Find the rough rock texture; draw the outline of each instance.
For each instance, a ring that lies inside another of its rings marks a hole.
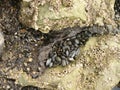
[[[39,50],[41,43],[45,47],[43,43],[45,42],[47,45],[52,41],[58,40],[57,38],[53,38],[54,34],[51,34],[53,37],[49,38],[50,33],[44,34],[31,28],[23,28],[19,22],[18,15],[21,22],[27,26],[32,27],[39,30],[43,32],[47,32],[51,29],[56,30],[61,30],[62,34],[60,35],[66,34],[59,28],[70,27],[75,25],[86,26],[94,24],[98,24],[100,26],[104,25],[104,23],[109,24],[115,25],[114,18],[113,6],[114,8],[114,0],[55,0],[0,0],[0,30],[2,30],[4,34],[4,39],[1,33],[0,35],[2,44],[5,38],[5,48],[2,53],[2,57],[0,57],[0,90],[11,90],[9,89],[18,90],[37,89],[37,87],[41,88],[37,90],[110,90],[116,87],[116,85],[120,87],[120,72],[120,32],[119,34],[120,28],[118,30],[119,35],[106,35],[100,34],[100,37],[91,37],[85,45],[81,45],[80,50],[80,55],[75,58],[75,62],[71,63],[65,67],[60,66],[49,68],[43,73],[42,73],[45,68],[44,65],[44,61],[42,64],[39,62],[42,58],[47,56],[42,53],[39,56]],[[113,29],[111,25],[107,25],[109,29],[108,33],[116,33],[117,31]],[[116,12],[120,13],[118,8],[119,4],[116,4]],[[19,13],[19,9],[20,1],[21,3],[21,16]],[[44,52],[49,50],[42,48]],[[68,28],[67,32],[70,30]],[[96,33],[98,31],[95,29]],[[102,31],[99,29],[100,33]],[[75,29],[74,30],[76,33]]]
[[[41,88],[47,88],[47,90],[110,90],[119,83],[120,79],[120,34],[118,35],[110,35],[98,37],[93,37],[89,39],[85,46],[83,46],[80,50],[81,53],[80,54],[77,59],[77,61],[71,64],[66,67],[61,67],[51,68],[47,70],[46,71],[42,76],[36,79],[32,79],[31,77],[26,75],[22,70],[20,71],[14,68],[14,69],[7,72],[8,76],[8,78],[16,79],[16,84],[20,84],[24,86],[29,85],[33,85],[37,86]]]
[[[115,22],[113,21],[114,17],[114,4],[115,0],[79,0],[43,0],[23,0],[21,3],[21,8],[19,18],[22,23],[29,27],[36,28],[34,29],[38,29],[41,31],[46,33],[50,31],[48,30],[60,30],[61,28],[70,27],[77,25],[83,26],[87,26],[95,24],[102,26],[106,23],[107,24],[111,24],[114,26],[116,26]]]

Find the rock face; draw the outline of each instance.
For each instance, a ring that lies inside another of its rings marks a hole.
[[[95,24],[102,26],[103,26],[105,22],[107,24],[113,24],[111,25],[115,26],[115,24],[113,20],[114,18],[114,4],[115,0],[79,0],[43,0],[23,0],[21,3],[21,8],[19,18],[21,22],[27,26],[37,29],[45,33],[49,32],[49,30],[60,30],[61,28],[70,27],[77,25],[83,26],[87,26]]]
[[[120,35],[114,35],[116,36],[110,35],[106,35],[108,36],[94,37],[90,38],[86,44],[86,45],[81,48],[80,49],[80,54],[77,58],[76,62],[71,64],[66,67],[61,67],[51,68],[47,70],[46,71],[42,76],[36,79],[33,79],[25,74],[22,70],[20,71],[19,71],[16,69],[10,70],[12,71],[7,72],[10,78],[16,79],[16,83],[24,86],[29,85],[33,85],[38,86],[41,88],[45,88],[48,90],[110,90],[116,86],[119,83],[120,79]]]

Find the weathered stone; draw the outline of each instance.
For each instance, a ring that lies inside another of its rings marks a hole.
[[[116,26],[115,22],[113,21],[114,17],[114,4],[115,0],[79,0],[43,0],[23,0],[21,4],[21,8],[20,13],[21,13],[19,17],[21,22],[27,26],[30,27],[34,28],[46,33],[50,31],[48,30],[59,30],[62,28],[68,27],[72,27],[76,25],[85,26],[94,25],[92,24],[97,24],[101,26],[103,26],[105,22],[107,24],[113,24],[111,25]]]

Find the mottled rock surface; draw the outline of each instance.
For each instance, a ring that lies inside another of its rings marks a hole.
[[[34,28],[46,33],[50,31],[48,30],[59,30],[62,28],[68,27],[72,27],[77,25],[82,26],[90,26],[94,24],[98,24],[98,25],[102,26],[106,23],[107,24],[111,24],[114,26],[116,26],[115,22],[113,21],[114,17],[114,6],[115,0],[79,0],[43,0],[23,0],[21,3],[21,8],[19,17],[21,22],[27,26],[30,27]]]
[[[16,79],[16,83],[19,84],[26,86],[24,85],[33,85],[38,86],[42,88],[46,88],[49,90],[110,90],[119,83],[120,79],[120,39],[120,35],[106,35],[108,36],[94,37],[90,38],[86,45],[81,48],[80,51],[81,52],[79,56],[78,57],[76,62],[71,64],[66,67],[61,67],[51,68],[47,70],[46,71],[42,76],[36,79],[33,79],[25,74],[23,71],[19,71],[19,72],[15,69],[14,69],[9,72],[8,71],[9,78],[11,78]]]

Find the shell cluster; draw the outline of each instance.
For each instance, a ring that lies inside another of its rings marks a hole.
[[[83,31],[81,32],[76,34],[75,36],[69,37],[66,38],[61,41],[57,41],[52,47],[52,51],[49,53],[49,57],[46,61],[45,65],[48,67],[50,67],[60,65],[65,66],[71,62],[75,61],[76,56],[80,53],[80,46],[85,45],[86,42],[89,38],[90,37],[92,36],[92,33],[88,31]]]

